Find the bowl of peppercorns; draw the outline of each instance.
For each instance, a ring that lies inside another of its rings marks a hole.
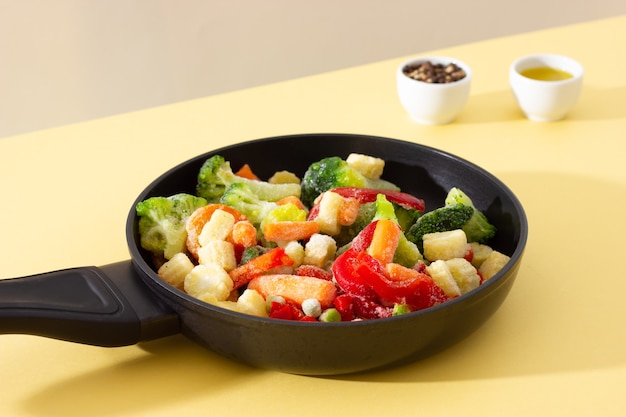
[[[465,63],[453,58],[440,56],[427,56],[414,58],[404,62],[398,67],[396,72],[397,88],[400,102],[411,118],[418,123],[434,125],[450,123],[455,120],[468,100],[472,75],[470,67]]]

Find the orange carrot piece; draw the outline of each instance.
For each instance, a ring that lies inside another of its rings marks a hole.
[[[239,221],[236,221],[230,234],[228,240],[236,246],[240,246],[244,248],[253,246],[257,244],[257,230],[251,222],[247,220],[243,220]]]
[[[343,226],[347,226],[351,225],[355,222],[359,212],[360,206],[360,202],[356,198],[348,197],[349,198],[344,198],[339,210],[338,215],[338,223]]]
[[[406,267],[402,265],[393,262],[385,265],[386,271],[390,280],[395,281],[403,281],[416,279],[421,273],[415,269]]]
[[[330,281],[313,277],[292,275],[290,274],[272,274],[268,275],[263,275],[253,279],[248,285],[248,289],[254,289],[266,298],[270,296],[281,296],[299,305],[306,299],[317,299],[323,308],[329,308],[337,293],[337,289],[334,283]]]
[[[188,251],[197,259],[198,257],[197,252],[200,247],[200,245],[198,240],[204,226],[208,222],[215,211],[219,209],[232,214],[236,221],[248,220],[246,216],[237,210],[229,206],[222,204],[209,204],[195,210],[189,217],[186,223],[187,239],[186,243]]]
[[[253,279],[279,266],[289,266],[293,265],[293,261],[282,248],[277,247],[235,268],[229,274],[234,284],[234,290],[249,283]]]
[[[400,237],[401,231],[399,226],[393,221],[386,219],[380,219],[377,224],[372,239],[372,241],[368,249],[368,253],[373,257],[382,263],[385,264],[392,262]]]
[[[303,210],[307,210],[307,209],[300,199],[301,198],[299,198],[295,196],[288,196],[276,201],[277,206],[278,205],[284,205],[290,203],[294,204],[296,206],[300,209]]]
[[[248,164],[244,164],[235,174],[237,176],[253,180],[260,180],[260,178],[255,174],[254,173],[251,168]]]
[[[305,239],[320,231],[319,223],[315,221],[284,221],[280,222],[270,223],[264,225],[262,230],[265,238],[269,241],[274,242],[300,240]]]

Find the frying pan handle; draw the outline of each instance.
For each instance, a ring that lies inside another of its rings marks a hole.
[[[180,331],[179,317],[175,312],[158,300],[141,280],[130,260],[99,267],[79,267],[18,278],[0,280],[0,334],[18,333],[35,335],[86,344],[110,347],[132,345],[139,342],[175,334]]]

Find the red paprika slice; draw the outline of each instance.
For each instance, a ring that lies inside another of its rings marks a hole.
[[[429,307],[448,300],[442,289],[435,284],[431,277],[422,273],[418,274],[416,278],[407,280],[397,281],[390,280],[387,276],[384,266],[378,261],[364,252],[360,252],[355,262],[356,266],[356,272],[365,283],[369,285],[377,295],[382,305],[391,305],[395,303],[408,305],[414,310],[418,310]]]
[[[280,319],[287,320],[294,320],[293,313],[293,308],[289,305],[284,303],[272,302],[271,305],[269,315],[270,318]]]
[[[375,202],[378,194],[384,194],[388,201],[395,203],[407,209],[419,210],[423,212],[425,209],[425,201],[410,194],[398,191],[367,188],[347,187],[341,187],[328,190],[338,194],[345,198],[354,198],[358,200],[360,204]],[[307,220],[314,220],[317,216],[319,212],[319,204],[316,204],[311,208],[307,217]]]
[[[377,195],[382,194],[390,201],[395,203],[405,208],[424,211],[425,207],[424,200],[418,198],[413,195],[399,191],[367,188],[345,187],[340,187],[329,190],[340,195],[345,198],[351,197],[357,199],[362,204],[376,201]]]
[[[356,318],[354,309],[353,296],[346,294],[341,294],[333,299],[333,305],[341,315],[342,321],[350,321]]]
[[[296,306],[289,302],[284,303],[272,302],[270,308],[269,317],[271,318],[287,320],[294,320],[298,321],[302,320],[305,316],[303,312]]]
[[[376,302],[364,299],[360,297],[354,297],[353,300],[354,310],[357,316],[363,319],[375,319],[391,317],[392,316],[393,308],[383,306]]]
[[[352,240],[350,244],[350,248],[356,252],[361,252],[366,251],[369,247],[372,241],[376,227],[378,221],[377,220],[370,223],[364,228],[360,231],[358,235]]]
[[[387,317],[394,303],[407,305],[413,310],[420,310],[446,301],[447,299],[442,289],[435,284],[431,277],[424,273],[424,268],[415,269],[417,273],[414,278],[399,280],[392,280],[388,275],[385,265],[367,253],[367,249],[370,245],[378,222],[374,221],[367,226],[353,239],[350,249],[338,256],[333,265],[332,269],[336,282],[343,291],[355,299],[354,310],[357,316],[364,318]]]
[[[357,256],[359,252],[349,248],[347,251],[337,257],[332,267],[333,274],[337,283],[345,293],[356,296],[359,296],[371,300],[376,300],[376,294],[369,285],[361,278],[357,272],[358,264]]]

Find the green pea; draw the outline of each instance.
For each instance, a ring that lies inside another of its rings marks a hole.
[[[324,310],[319,317],[319,321],[326,322],[337,322],[341,321],[341,316],[337,309],[333,308],[329,308],[325,310]]]

